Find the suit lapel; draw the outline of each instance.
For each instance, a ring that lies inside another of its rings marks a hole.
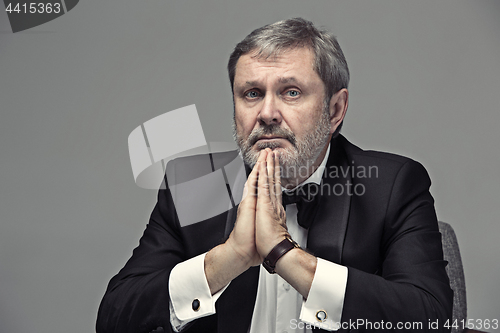
[[[343,246],[347,227],[349,212],[352,189],[351,169],[349,167],[346,153],[341,141],[342,137],[339,136],[331,141],[330,153],[323,177],[317,214],[309,229],[307,247],[315,256],[340,264],[342,259]]]

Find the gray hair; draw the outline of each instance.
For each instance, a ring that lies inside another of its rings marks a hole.
[[[317,29],[311,22],[301,18],[292,18],[264,26],[253,31],[240,42],[236,46],[229,59],[228,66],[229,77],[232,89],[234,89],[234,80],[237,62],[241,56],[253,51],[257,51],[257,56],[266,58],[277,55],[281,52],[294,48],[301,47],[308,47],[313,51],[315,60],[314,65],[314,69],[319,75],[325,86],[326,99],[328,103],[335,92],[348,87],[349,79],[349,70],[343,53],[335,37],[326,31]]]

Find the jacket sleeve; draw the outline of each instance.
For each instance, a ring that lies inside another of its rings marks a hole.
[[[98,311],[96,327],[97,333],[150,332],[162,326],[165,332],[171,332],[169,306],[169,300],[168,283],[171,270],[179,263],[185,260],[183,245],[179,231],[179,225],[170,193],[168,189],[159,191],[158,200],[139,245],[133,252],[132,256],[116,276],[111,279]]]
[[[374,275],[348,266],[348,279],[342,316],[342,322],[358,322],[357,329],[361,331],[379,331],[372,326],[386,323],[384,331],[392,331],[445,332],[450,330],[442,326],[451,318],[453,297],[445,267],[447,262],[443,260],[442,244],[434,208],[434,201],[429,192],[430,180],[426,171],[419,163],[409,160],[399,169],[391,191],[386,209],[381,249],[383,260],[380,271]],[[437,323],[437,330],[433,323]]]

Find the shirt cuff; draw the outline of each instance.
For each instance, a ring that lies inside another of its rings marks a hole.
[[[335,331],[339,329],[341,324],[341,319],[346,288],[348,271],[347,267],[343,266],[318,258],[316,270],[307,300],[303,302],[299,319],[313,326],[319,328],[329,331]]]
[[[185,325],[191,321],[203,317],[216,313],[215,304],[217,300],[229,284],[212,296],[210,290],[205,274],[204,267],[204,261],[206,253],[200,255],[178,264],[172,270],[169,279],[169,290],[170,300],[169,304],[170,310],[171,324],[176,331],[180,330]]]

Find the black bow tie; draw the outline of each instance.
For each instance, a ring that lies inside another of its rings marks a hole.
[[[291,192],[283,191],[282,196],[282,203],[286,210],[286,205],[295,203],[298,209],[297,218],[298,224],[302,227],[308,229],[313,221],[316,214],[319,197],[320,185],[313,183],[308,183],[298,188]]]

